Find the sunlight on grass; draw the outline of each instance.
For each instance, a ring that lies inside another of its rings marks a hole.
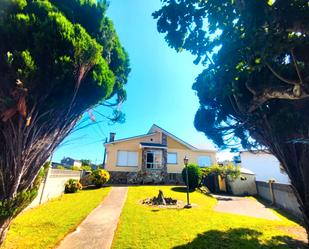
[[[9,231],[8,236],[4,245],[1,249],[43,249],[52,248],[68,233],[74,230],[80,223],[104,198],[110,190],[110,187],[93,190],[86,190],[73,194],[66,194],[61,197],[51,201],[36,208],[27,211],[17,217],[13,222]]]
[[[285,218],[280,221],[272,221],[245,216],[220,213],[212,210],[217,201],[213,198],[207,196],[197,192],[191,193],[191,202],[199,206],[190,210],[180,209],[161,209],[140,205],[139,200],[157,195],[159,189],[163,190],[166,197],[170,197],[185,201],[186,197],[185,193],[177,191],[173,191],[173,187],[165,186],[141,186],[139,187],[130,187],[127,201],[123,210],[120,223],[113,244],[113,249],[140,248],[160,249],[169,248],[200,248],[214,249],[225,248],[289,248],[283,241],[292,239],[287,234],[288,229],[278,229],[281,228],[300,228],[297,224]]]

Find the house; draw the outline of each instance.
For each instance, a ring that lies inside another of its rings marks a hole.
[[[69,157],[66,157],[61,160],[61,165],[65,166],[63,167],[69,168],[76,167],[81,168],[82,164],[82,162]]]
[[[289,184],[290,182],[288,175],[284,171],[280,165],[280,163],[277,158],[273,155],[264,151],[241,151],[240,154],[241,167],[245,168],[255,173],[256,179],[258,181],[264,181],[268,182],[270,179],[274,179],[276,182],[280,183]]]
[[[209,166],[216,163],[216,150],[202,150],[195,147],[182,140],[169,132],[154,124],[150,129],[147,134],[116,140],[114,140],[115,133],[112,133],[109,143],[105,143],[106,153],[106,157],[105,168],[111,173],[111,183],[118,183],[178,183],[182,182],[181,173],[184,167],[183,159],[186,155],[189,159],[189,163],[195,163],[203,167]]]

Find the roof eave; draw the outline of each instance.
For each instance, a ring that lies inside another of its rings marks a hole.
[[[155,134],[155,132],[153,133],[149,133],[141,135],[131,137],[120,139],[110,142],[104,143],[104,145],[108,145],[117,143],[122,142],[123,142],[139,138],[144,137],[146,137],[151,136]]]

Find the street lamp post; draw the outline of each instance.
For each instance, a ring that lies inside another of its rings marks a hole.
[[[187,191],[187,204],[183,207],[186,208],[190,208],[192,207],[190,203],[189,196],[189,184],[188,169],[188,162],[189,160],[187,156],[186,155],[184,159],[184,163],[186,170],[186,181],[187,189],[186,187]]]

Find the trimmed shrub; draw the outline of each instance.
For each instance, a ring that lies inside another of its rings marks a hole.
[[[192,189],[196,189],[200,184],[202,177],[202,172],[199,166],[195,164],[190,164],[186,167],[188,167],[188,172],[189,188]],[[182,172],[182,177],[184,182],[187,184],[186,179],[186,168],[184,168]]]
[[[109,172],[103,169],[97,169],[99,170],[95,170],[91,173],[92,183],[93,184],[97,187],[99,188],[103,186],[106,182],[107,183],[110,178],[110,176]]]
[[[69,179],[65,185],[65,193],[75,193],[80,190],[82,189],[82,185],[81,184],[78,180],[73,179]]]

